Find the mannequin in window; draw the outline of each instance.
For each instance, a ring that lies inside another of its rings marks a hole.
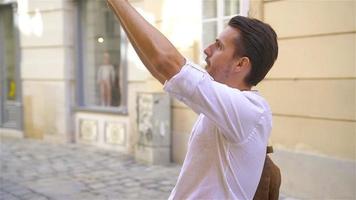
[[[100,92],[100,102],[101,106],[111,106],[112,96],[112,87],[115,80],[115,73],[114,66],[111,64],[110,59],[110,54],[106,51],[103,55],[103,64],[98,67],[97,76],[97,82],[99,86]]]

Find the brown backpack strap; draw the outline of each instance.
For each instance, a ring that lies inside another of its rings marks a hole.
[[[253,200],[278,200],[279,198],[279,193],[281,182],[281,175],[280,170],[276,164],[272,161],[269,155],[266,155],[265,161],[264,164],[263,169],[259,183],[254,196]],[[274,152],[272,146],[267,146],[266,150],[266,154]]]
[[[273,147],[271,146],[267,146],[266,153],[266,154],[273,153]]]

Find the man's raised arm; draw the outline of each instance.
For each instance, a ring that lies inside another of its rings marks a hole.
[[[185,61],[184,58],[171,43],[166,37],[144,19],[130,4],[127,0],[107,0],[108,4],[118,18],[130,41],[142,62],[154,77],[159,80],[162,84],[179,72]]]

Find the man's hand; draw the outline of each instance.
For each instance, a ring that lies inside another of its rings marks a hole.
[[[127,0],[107,0],[108,4],[118,18],[130,41],[142,62],[154,77],[159,80],[162,84],[179,72],[185,61],[184,58],[163,34],[150,24],[133,8]]]

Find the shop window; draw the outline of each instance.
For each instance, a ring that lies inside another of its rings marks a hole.
[[[113,13],[108,7],[105,1],[99,1],[84,0],[79,1],[78,22],[79,29],[77,34],[78,42],[78,64],[79,68],[78,73],[78,103],[81,108],[99,110],[126,111],[126,90],[127,86],[126,75],[126,52],[127,40],[116,18]]]

